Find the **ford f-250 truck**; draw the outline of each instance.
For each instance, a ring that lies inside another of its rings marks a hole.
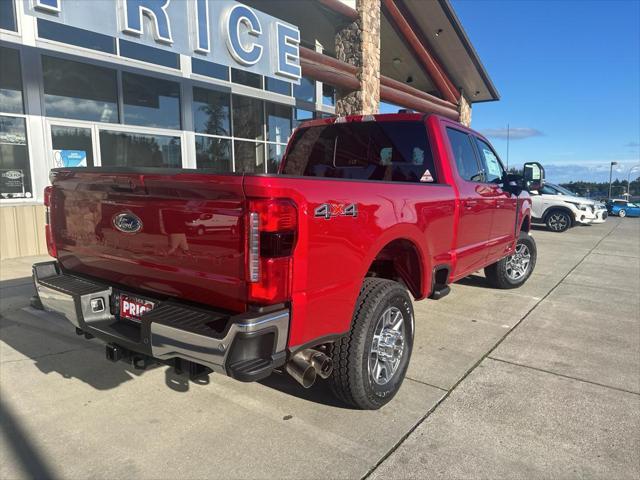
[[[489,283],[499,288],[520,287],[532,273],[536,260],[536,244],[529,235],[530,201],[524,187],[538,188],[545,174],[539,163],[525,164],[524,177],[508,175],[487,139],[459,124],[435,115],[407,114],[344,117],[307,122],[293,133],[278,174],[222,174],[204,170],[173,170],[153,168],[54,168],[44,197],[49,216],[46,231],[48,251],[57,261],[34,264],[33,273],[39,301],[46,310],[62,313],[76,328],[78,334],[105,340],[108,360],[127,360],[140,369],[155,361],[165,363],[192,374],[220,372],[242,381],[262,380],[276,370],[288,372],[306,388],[318,377],[327,379],[336,395],[345,402],[361,409],[377,409],[389,401],[401,386],[411,355],[415,329],[412,299],[440,298],[449,292],[449,284],[483,268]],[[208,229],[192,228],[205,217]]]

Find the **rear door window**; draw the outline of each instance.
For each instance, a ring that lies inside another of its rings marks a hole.
[[[483,182],[484,178],[475,152],[472,144],[472,140],[469,135],[461,131],[451,128],[447,128],[447,134],[454,156],[459,176],[465,180],[476,182]]]
[[[283,173],[288,175],[367,180],[433,183],[437,182],[436,174],[424,124],[417,122],[373,122],[334,124],[306,128],[296,133],[287,157]]]

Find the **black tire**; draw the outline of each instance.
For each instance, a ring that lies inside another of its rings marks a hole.
[[[621,219],[622,218],[626,217],[626,211],[623,209],[621,209],[620,211],[619,209],[618,215]]]
[[[360,409],[373,410],[378,409],[390,401],[398,391],[404,379],[412,351],[414,332],[414,318],[412,302],[405,288],[398,283],[390,280],[374,278],[366,278],[361,289],[354,312],[350,332],[335,342],[329,350],[333,363],[333,372],[329,380],[330,386],[336,397],[347,404]],[[370,358],[377,364],[372,358],[382,358],[373,355],[372,349],[375,330],[379,325],[384,313],[389,311],[393,312],[404,332],[404,345],[397,366],[385,384],[381,385],[374,378],[369,366]],[[402,315],[402,319],[396,316],[398,310]]]
[[[523,285],[531,275],[535,267],[537,256],[537,248],[534,240],[527,232],[520,232],[516,247],[516,252],[523,244],[529,252],[529,262],[524,274],[516,279],[510,272],[509,261],[514,255],[508,256],[489,266],[484,269],[485,275],[489,284],[494,288],[507,289],[517,288]]]
[[[548,229],[552,231],[557,233],[561,233],[567,230],[572,226],[573,222],[572,216],[567,212],[563,210],[551,210],[546,216],[545,222]]]

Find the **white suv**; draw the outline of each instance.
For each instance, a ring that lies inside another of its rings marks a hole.
[[[546,182],[544,186],[538,191],[531,191],[532,211],[532,222],[537,223],[545,223],[550,230],[557,232],[562,232],[578,223],[582,224],[603,223],[608,216],[606,206],[598,202],[579,196],[565,188],[558,185]]]

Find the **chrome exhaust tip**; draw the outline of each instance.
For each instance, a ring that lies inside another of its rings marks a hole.
[[[332,361],[328,356],[321,352],[313,349],[307,349],[295,354],[287,364],[286,369],[289,374],[305,388],[310,388],[315,382],[317,375],[326,380],[331,374],[333,369]]]
[[[304,358],[300,354],[296,354],[286,365],[286,371],[299,383],[305,388],[310,388],[315,382],[317,375],[315,368]]]
[[[302,352],[302,353],[306,358],[309,363],[313,366],[316,371],[317,375],[323,379],[327,379],[331,374],[333,369],[333,365],[332,360],[328,356],[321,352],[309,349]]]

